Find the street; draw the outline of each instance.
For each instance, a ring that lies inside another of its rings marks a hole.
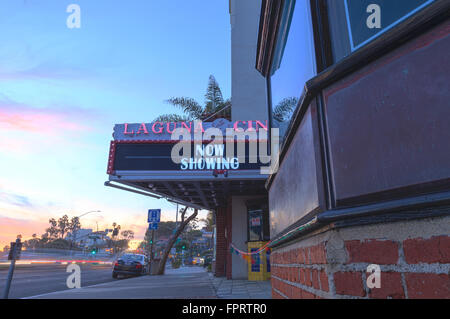
[[[66,282],[67,278],[70,274],[66,272],[67,265],[21,265],[16,267],[13,278],[9,295],[9,299],[28,297],[53,292],[67,290]],[[79,264],[81,268],[81,287],[109,282],[114,280],[111,275],[111,265],[97,265]],[[8,267],[0,267],[0,292],[2,295],[8,273]]]
[[[137,277],[94,285],[82,284],[82,289],[73,289],[38,295],[33,298],[42,299],[142,299],[213,299],[217,298],[213,282],[211,278],[203,267],[182,267],[178,269],[167,268],[164,276],[147,276]]]

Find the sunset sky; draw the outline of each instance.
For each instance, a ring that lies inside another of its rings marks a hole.
[[[145,0],[112,1],[102,0],[2,0],[0,6],[0,249],[20,234],[27,240],[34,232],[40,236],[48,225],[48,218],[60,218],[64,213],[74,217],[92,210],[102,210],[81,218],[83,228],[105,229],[116,221],[125,229],[134,230],[137,238],[142,238],[146,228],[146,216],[148,208],[162,208],[162,220],[175,220],[175,204],[102,186],[107,179],[106,166],[113,125],[117,123],[134,123],[149,122],[162,113],[173,113],[175,109],[163,101],[174,96],[187,96],[203,102],[209,75],[213,74],[220,84],[225,98],[230,96],[230,20],[227,0],[208,1],[204,0],[171,0],[165,1]],[[66,27],[67,5],[77,3],[81,9],[81,29],[70,29]]]

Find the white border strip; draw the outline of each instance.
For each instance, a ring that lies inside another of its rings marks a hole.
[[[432,3],[436,1],[434,0],[429,0],[427,1],[423,4],[397,20],[393,23],[365,41],[355,47],[354,44],[350,21],[348,5],[349,0],[345,0],[344,3],[345,5],[347,22],[348,30],[352,52],[360,48],[373,40],[381,35],[408,18]]]

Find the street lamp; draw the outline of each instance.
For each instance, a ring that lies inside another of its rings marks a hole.
[[[102,212],[99,210],[95,210],[93,211],[89,211],[80,215],[75,217],[76,218],[80,219],[81,217],[91,213],[98,212]],[[73,242],[76,242],[76,239],[77,229],[75,229],[73,236],[74,237],[71,244],[71,248],[72,250],[72,246]]]

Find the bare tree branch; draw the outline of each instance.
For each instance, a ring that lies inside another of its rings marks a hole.
[[[165,270],[165,264],[166,264],[169,253],[178,238],[188,224],[197,217],[198,213],[198,209],[195,209],[193,214],[191,215],[185,220],[185,215],[188,208],[187,206],[186,206],[182,213],[181,218],[181,222],[175,233],[170,237],[166,246],[162,257],[160,262],[159,267],[157,274],[159,275],[163,275]]]

